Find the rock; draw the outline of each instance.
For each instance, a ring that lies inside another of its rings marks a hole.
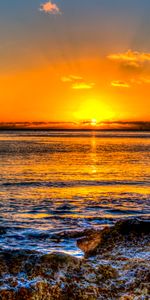
[[[147,237],[148,238],[147,242],[149,242],[150,240],[150,220],[142,218],[141,219],[137,218],[133,218],[135,219],[124,220],[118,221],[115,225],[111,227],[107,227],[100,231],[94,231],[86,236],[82,238],[77,240],[77,244],[80,249],[84,252],[86,256],[94,255],[98,253],[107,252],[105,251],[110,251],[119,243],[125,243],[129,242],[132,244],[138,241]]]
[[[135,219],[117,222],[112,228],[108,227],[101,231],[90,230],[84,232],[85,236],[79,243],[83,250],[89,254],[96,255],[86,258],[77,258],[62,252],[56,252],[45,254],[36,251],[18,250],[4,250],[0,249],[0,300],[94,300],[100,300],[109,299],[113,300],[120,299],[150,299],[149,280],[150,282],[149,247],[149,224],[147,220]]]
[[[6,288],[2,290],[0,290],[0,299],[3,300],[17,300],[15,295],[15,291],[12,289]]]
[[[42,274],[43,277],[46,278],[53,278],[53,279],[57,277],[60,271],[63,273],[66,272],[68,272],[68,270],[72,270],[79,268],[80,264],[80,259],[77,258],[67,254],[59,252],[51,252],[53,253],[43,255],[41,256],[35,266],[32,267],[32,270],[34,270],[34,275],[38,276]]]
[[[112,266],[108,265],[99,265],[98,268],[97,272],[99,272],[97,273],[101,275],[100,276],[101,280],[105,280],[105,281],[109,279],[117,278],[118,277],[118,273]]]
[[[37,254],[36,253],[35,251],[21,250],[7,250],[9,251],[5,250],[7,251],[2,251],[0,254],[0,258],[1,262],[0,267],[0,269],[2,265],[3,267],[3,272],[7,272],[11,274],[16,275],[20,272],[22,272],[24,268],[24,266],[26,262],[29,258],[31,259],[33,255]]]
[[[81,238],[77,240],[77,246],[87,255],[89,253],[91,253],[95,251],[101,242],[102,238],[101,239],[101,234],[100,232],[92,231],[94,232],[89,234],[85,237]]]
[[[80,259],[77,258],[72,256],[65,253],[59,252],[53,252],[49,254],[42,255],[41,260],[40,258],[41,263],[45,263],[49,265],[49,267],[58,267],[55,269],[59,268],[74,267],[75,267],[79,265],[80,263]]]

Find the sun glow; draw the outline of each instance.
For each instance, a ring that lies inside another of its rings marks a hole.
[[[97,124],[97,120],[96,119],[92,119],[91,121],[91,125],[94,126],[98,125]]]
[[[79,110],[75,112],[74,115],[77,120],[81,122],[85,120],[89,120],[89,124],[93,126],[97,126],[100,123],[104,121],[111,121],[114,119],[115,115],[111,108],[108,105],[101,101],[95,100],[89,100],[82,102],[82,103],[78,109]]]

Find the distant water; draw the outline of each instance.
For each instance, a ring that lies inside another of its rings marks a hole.
[[[54,250],[62,251],[66,251],[75,255],[81,255],[80,250],[76,247],[74,239],[68,238],[66,232],[79,231],[92,227],[101,228],[107,224],[112,224],[116,219],[134,216],[150,215],[150,133],[146,132],[85,132],[79,131],[73,132],[63,131],[59,132],[53,131],[43,131],[19,132],[15,131],[0,132],[0,226],[4,226],[8,232],[0,237],[0,247],[5,248],[20,248],[40,250],[46,252]]]

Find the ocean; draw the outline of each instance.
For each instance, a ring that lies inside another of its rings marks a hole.
[[[82,256],[81,250],[77,248],[75,236],[85,229],[95,228],[99,229],[113,224],[119,219],[140,216],[150,216],[150,132],[88,131],[12,131],[0,131],[0,230],[6,232],[0,236],[0,249],[28,249],[41,251],[45,253],[53,251],[63,251],[76,256]]]

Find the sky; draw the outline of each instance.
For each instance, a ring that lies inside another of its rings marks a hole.
[[[89,124],[93,126],[104,123],[114,122],[150,122],[150,21],[149,17],[150,5],[150,0],[81,0],[55,0],[51,1],[33,0],[0,0],[0,122],[44,122],[76,124]]]

